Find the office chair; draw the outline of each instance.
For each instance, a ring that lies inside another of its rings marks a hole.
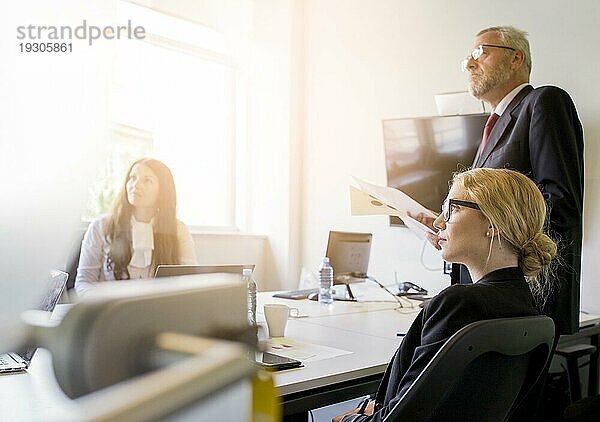
[[[75,282],[77,275],[77,271],[79,264],[79,259],[81,251],[82,243],[82,236],[78,242],[74,244],[71,250],[66,266],[66,271],[69,275],[68,282],[67,280],[66,290],[70,292],[73,291]]]
[[[444,421],[462,420],[508,421],[517,413],[523,418],[523,411],[520,407],[530,390],[542,373],[549,358],[554,336],[554,324],[551,318],[544,316],[508,318],[479,321],[466,326],[450,337],[384,420],[390,422],[398,420],[417,421]]]
[[[74,238],[72,244],[69,250],[69,252],[65,266],[64,271],[69,274],[65,289],[61,303],[68,302],[74,302],[77,297],[75,293],[74,286],[77,275],[77,271],[79,264],[79,259],[82,246],[82,243],[85,232],[84,230],[78,232],[73,236]]]
[[[570,405],[565,408],[563,415],[563,420],[571,422],[588,422],[600,420],[600,396],[597,390],[597,372],[593,369],[598,367],[591,363],[598,360],[599,354],[598,348],[592,344],[578,344],[571,346],[556,348],[555,354],[566,358],[570,398]],[[589,356],[588,380],[587,397],[582,398],[581,387],[579,373],[579,358],[584,356]]]
[[[578,361],[580,357],[589,356],[590,361],[594,359],[598,359],[598,350],[594,345],[582,344],[576,344],[576,345],[564,347],[557,347],[554,354],[565,358],[567,365],[567,373],[569,385],[570,401],[574,403],[582,398],[580,378],[579,375],[579,366]],[[587,395],[592,396],[596,394],[596,384],[593,379],[597,375],[592,372],[592,366],[590,364],[588,380],[590,387]]]

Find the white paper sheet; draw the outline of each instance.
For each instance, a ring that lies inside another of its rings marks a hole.
[[[414,219],[406,214],[404,214],[401,218],[409,229],[416,235],[421,239],[425,239],[426,233],[437,234],[428,227],[422,223]]]
[[[413,231],[419,238],[424,239],[427,232],[435,234],[430,228],[411,217],[406,212],[410,212],[413,216],[422,213],[427,216],[433,218],[437,217],[435,213],[425,207],[403,192],[397,189],[389,187],[374,185],[355,177],[354,178],[361,190],[352,187],[350,188],[351,196],[351,203],[352,215],[393,215],[398,216],[403,220],[407,227]]]
[[[351,202],[351,215],[394,215],[400,217],[401,213],[397,210],[385,204],[364,191],[360,190],[353,186],[350,186]]]
[[[287,338],[272,338],[269,342],[269,352],[274,354],[302,361],[304,363],[328,359],[352,353],[353,352],[340,349],[315,344],[307,343]]]

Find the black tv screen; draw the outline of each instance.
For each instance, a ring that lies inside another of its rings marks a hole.
[[[453,173],[462,168],[471,166],[481,139],[488,114],[473,114],[469,115],[441,116],[391,119],[383,121],[383,129],[387,178],[388,186],[398,188],[429,209],[438,212],[449,190],[448,183]],[[390,217],[390,225],[403,225],[402,220],[397,217]]]

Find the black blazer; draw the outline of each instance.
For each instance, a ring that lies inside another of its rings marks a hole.
[[[342,421],[382,421],[442,346],[453,334],[470,323],[482,320],[500,318],[537,315],[532,294],[519,267],[498,270],[488,274],[475,284],[455,285],[448,287],[432,299],[419,314],[411,326],[387,368],[376,395],[376,410],[373,416],[350,415]]]
[[[582,231],[583,196],[584,189],[583,131],[575,106],[567,93],[558,87],[546,86],[534,89],[528,85],[518,93],[492,129],[485,148],[473,163],[473,167],[505,168],[516,170],[530,177],[540,188],[550,209],[550,234],[559,244],[560,264],[556,270],[552,281],[559,285],[543,307],[543,312],[553,318],[559,334],[577,332],[579,323],[579,301]],[[471,282],[465,267],[461,271],[460,283]]]

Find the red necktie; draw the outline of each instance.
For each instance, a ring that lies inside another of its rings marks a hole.
[[[495,113],[491,113],[485,125],[481,145],[480,151],[482,152],[486,145],[489,134],[490,134],[493,127],[497,121],[499,117],[499,115]]]

